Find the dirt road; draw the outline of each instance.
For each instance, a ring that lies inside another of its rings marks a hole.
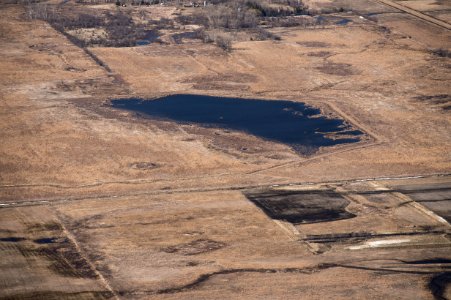
[[[376,0],[376,1],[397,9],[407,13],[418,18],[449,30],[451,30],[451,24],[423,13],[419,11],[405,6],[394,1],[386,0]]]

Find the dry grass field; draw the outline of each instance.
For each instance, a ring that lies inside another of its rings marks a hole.
[[[375,0],[305,0],[309,8],[323,14],[326,21],[300,26],[267,26],[267,34],[277,39],[255,40],[252,31],[225,32],[233,37],[230,51],[194,38],[174,38],[176,34],[198,30],[192,25],[159,28],[160,41],[138,46],[77,45],[69,35],[101,37],[106,31],[95,29],[62,33],[43,20],[27,19],[25,5],[0,3],[0,253],[0,299],[397,299],[451,299],[450,197],[451,193],[451,87],[451,30],[421,18],[423,14],[450,25],[450,5],[445,1],[390,1],[418,12],[419,16]],[[142,117],[133,112],[112,108],[110,101],[121,97],[151,99],[174,94],[190,94],[301,102],[320,109],[323,115],[342,119],[365,134],[358,143],[322,147],[313,153],[295,151],[291,146],[237,131]],[[61,6],[72,13],[126,11],[136,20],[158,22],[192,15],[202,8],[157,5],[117,7],[113,3],[97,5],[69,1]],[[301,16],[309,22],[319,17]]]

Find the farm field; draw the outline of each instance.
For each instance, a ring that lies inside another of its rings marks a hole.
[[[0,1],[0,256],[0,299],[451,299],[451,203],[451,95],[451,54],[450,7],[447,1],[305,0],[309,14],[251,19],[244,29],[204,25],[214,20],[214,6],[196,7],[185,5],[126,5],[50,1],[29,5]],[[65,18],[42,17],[43,4],[48,14],[53,10]],[[272,4],[278,12],[290,9]],[[295,134],[302,121],[302,136]]]

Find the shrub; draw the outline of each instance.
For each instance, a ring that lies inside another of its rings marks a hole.
[[[232,49],[232,40],[230,37],[223,35],[218,35],[215,40],[215,44],[222,49],[227,52],[230,52]]]
[[[435,49],[431,50],[431,53],[435,55],[440,57],[444,57],[451,58],[451,51],[447,50],[448,49],[438,48],[440,49]]]
[[[256,40],[281,40],[280,36],[278,36],[263,28],[257,28],[256,31]]]

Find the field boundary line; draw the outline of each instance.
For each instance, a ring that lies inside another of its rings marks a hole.
[[[446,29],[451,30],[451,24],[448,23],[439,19],[435,18],[421,12],[405,6],[389,0],[376,0],[376,1],[391,7],[395,8],[411,15],[428,22],[438,26]]]
[[[89,259],[80,246],[75,237],[67,228],[62,220],[61,215],[61,214],[56,208],[52,207],[52,209],[62,228],[64,233],[69,240],[74,244],[76,250],[79,254],[86,262],[98,277],[102,283],[105,288],[110,292],[111,292],[115,299],[118,300],[121,298],[118,295],[111,286],[109,282],[100,272],[95,266]]]

